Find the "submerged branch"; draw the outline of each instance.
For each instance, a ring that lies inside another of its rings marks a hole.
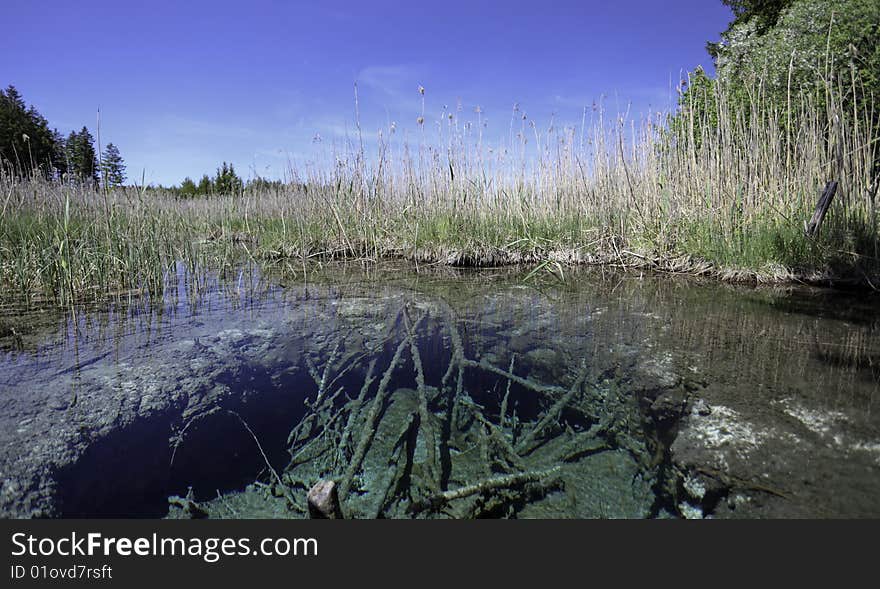
[[[467,367],[482,369],[491,372],[508,379],[532,391],[548,395],[554,397],[565,394],[567,391],[560,387],[552,385],[545,385],[520,377],[505,370],[497,367],[483,360],[477,361],[466,359],[462,359],[462,364]]]
[[[353,477],[359,469],[375,434],[389,384],[394,371],[401,360],[402,353],[409,345],[409,336],[399,344],[389,365],[382,377],[375,397],[372,403],[364,424],[359,442],[352,459],[343,476],[339,491],[341,496],[345,497],[349,491]],[[419,325],[424,315],[415,322],[414,329]]]
[[[561,466],[556,466],[547,470],[526,472],[485,479],[476,483],[440,493],[413,504],[410,511],[417,512],[428,509],[436,509],[451,501],[479,494],[522,486],[527,483],[546,479],[558,475],[561,470]]]
[[[537,424],[520,441],[516,448],[519,454],[526,454],[532,449],[532,445],[536,437],[547,427],[553,422],[557,421],[563,410],[580,391],[588,372],[586,365],[584,363],[578,376],[566,394],[558,400]]]
[[[436,439],[432,419],[433,415],[428,410],[426,389],[423,366],[413,330],[409,325],[408,317],[404,316],[407,320],[408,338],[412,358],[416,373],[416,380],[419,403],[420,429],[423,433],[428,455],[425,467],[425,477],[428,488],[432,492],[439,491],[439,477],[437,473],[438,462],[437,457]]]

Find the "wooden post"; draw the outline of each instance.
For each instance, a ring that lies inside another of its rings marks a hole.
[[[808,224],[805,224],[805,233],[807,237],[811,239],[817,236],[826,213],[831,204],[833,198],[836,192],[838,185],[838,181],[828,181],[818,202],[815,210]]]

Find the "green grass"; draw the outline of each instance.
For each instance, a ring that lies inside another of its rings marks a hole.
[[[872,285],[880,284],[876,164],[880,159],[880,145],[871,104],[846,112],[833,88],[825,110],[803,107],[786,122],[788,132],[780,133],[780,113],[764,104],[754,104],[747,115],[722,118],[715,127],[687,108],[678,115],[693,132],[670,138],[663,118],[608,123],[601,111],[584,131],[534,127],[508,145],[492,149],[477,141],[472,127],[450,119],[437,122],[438,137],[411,145],[387,135],[379,136],[375,154],[353,148],[335,156],[332,169],[315,170],[278,190],[245,190],[239,194],[186,200],[162,191],[129,187],[103,193],[95,188],[18,177],[7,168],[0,171],[0,278],[4,294],[66,302],[134,290],[161,294],[166,274],[180,260],[195,268],[225,267],[243,260],[286,264],[293,269],[326,257],[376,261],[390,256],[430,263],[477,265],[601,262],[671,269],[742,279],[850,279]],[[839,180],[840,189],[817,240],[804,238],[803,227],[828,179]],[[716,84],[717,102],[725,107],[724,87]]]

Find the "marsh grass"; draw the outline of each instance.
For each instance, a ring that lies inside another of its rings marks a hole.
[[[718,111],[708,112],[687,101],[679,107],[674,128],[661,112],[637,121],[624,116],[610,117],[600,108],[585,112],[581,127],[539,127],[514,106],[507,142],[492,148],[484,138],[482,112],[475,123],[447,110],[432,124],[421,116],[416,143],[392,128],[379,131],[374,141],[365,143],[359,123],[357,138],[333,149],[331,164],[290,171],[291,181],[281,189],[246,189],[236,194],[186,200],[165,191],[131,187],[102,192],[93,188],[18,176],[8,167],[0,171],[0,278],[6,292],[67,302],[132,290],[161,294],[166,277],[178,260],[191,267],[223,267],[245,259],[301,271],[308,263],[336,257],[372,262],[393,256],[425,263],[480,266],[527,263],[553,268],[565,263],[606,263],[714,275],[739,280],[852,280],[877,287],[880,256],[876,202],[879,147],[874,106],[844,99],[859,94],[830,80],[818,79],[823,101],[802,95],[785,113],[768,102],[759,82],[748,91],[746,105],[718,82],[710,92]],[[836,198],[817,239],[806,239],[803,228],[826,181],[840,182]]]

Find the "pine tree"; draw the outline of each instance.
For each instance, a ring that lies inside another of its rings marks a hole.
[[[196,196],[198,189],[196,185],[191,178],[187,177],[182,181],[179,192],[182,197],[189,198]]]
[[[215,191],[219,194],[224,195],[232,195],[241,193],[243,186],[243,182],[235,173],[233,165],[223,162],[222,167],[218,169],[213,182]]]
[[[52,140],[53,146],[52,151],[53,171],[48,175],[54,179],[62,179],[68,172],[68,160],[66,150],[66,142],[64,137],[57,129],[53,129],[52,134]]]
[[[206,173],[200,180],[197,189],[197,193],[200,195],[209,195],[214,192],[214,188],[213,183],[210,177]]]
[[[108,143],[102,156],[101,167],[101,176],[104,187],[115,187],[122,186],[126,179],[124,162],[117,147],[112,143]]]
[[[28,107],[21,95],[14,86],[9,85],[5,91],[0,90],[0,160],[12,165],[13,169],[18,173],[26,175],[38,170],[46,176],[51,177],[64,170],[63,143],[59,144],[60,135],[56,131],[49,128],[47,120],[32,106]]]
[[[66,145],[69,173],[76,180],[96,183],[98,178],[98,168],[93,138],[85,125],[79,132],[71,132],[67,139]]]

